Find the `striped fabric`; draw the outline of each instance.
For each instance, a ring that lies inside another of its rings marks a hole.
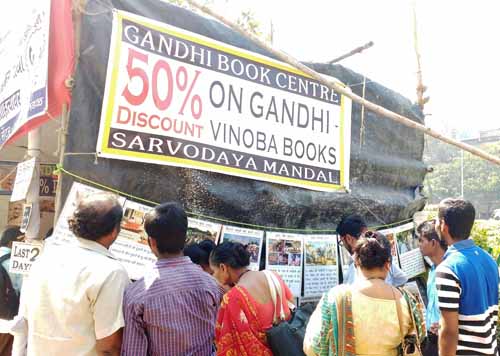
[[[124,300],[125,330],[121,355],[134,356],[149,355],[190,356],[207,356],[212,354],[213,347],[216,317],[223,293],[221,289],[213,278],[198,266],[192,263],[188,256],[175,258],[159,260],[151,270],[141,279],[134,283],[126,290]]]
[[[458,311],[459,323],[459,337],[456,355],[498,355],[498,349],[496,331],[498,315],[498,290],[499,278],[497,266],[491,256],[476,246],[472,240],[465,240],[454,244],[450,247],[445,255],[444,260],[436,269],[436,283],[438,291],[439,305],[440,310]]]

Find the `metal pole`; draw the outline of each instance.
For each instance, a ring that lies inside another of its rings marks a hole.
[[[464,152],[463,150],[459,151],[461,152],[461,197],[464,198]]]
[[[67,104],[63,104],[62,112],[61,117],[61,125],[59,135],[59,145],[58,149],[59,155],[59,164],[63,165],[64,161],[66,141],[67,137],[67,129],[68,119],[69,113],[67,108]],[[58,176],[56,191],[55,202],[54,227],[56,225],[59,215],[61,211],[62,197],[62,186],[63,174],[59,171]]]
[[[40,216],[39,203],[39,190],[40,154],[41,152],[40,148],[41,134],[40,127],[28,132],[28,139],[27,158],[36,158],[36,163],[34,175],[26,199],[26,204],[32,204],[32,209],[31,216],[29,225],[26,231],[26,237],[27,241],[39,239]]]

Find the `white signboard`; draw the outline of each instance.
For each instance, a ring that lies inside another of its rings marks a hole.
[[[51,0],[18,0],[15,5],[5,8],[0,13],[0,23],[5,24],[0,29],[0,57],[2,61],[0,68],[0,148],[24,125],[32,119],[45,113],[47,108],[47,88],[48,54],[50,12]],[[14,22],[9,19],[15,18]]]
[[[281,276],[292,292],[295,297],[301,297],[303,252],[303,235],[283,233],[279,232],[266,232],[266,269],[277,272]]]
[[[96,151],[104,157],[192,168],[323,191],[346,190],[349,182],[350,124],[351,101],[338,93],[285,63],[214,40],[179,28],[121,11],[114,11],[113,28],[98,143]]]
[[[132,280],[136,280],[140,278],[144,275],[145,268],[155,262],[157,259],[152,252],[148,244],[147,234],[144,230],[144,220],[145,214],[153,208],[127,200],[124,205],[124,216],[121,225],[121,231],[116,241],[111,245],[110,250],[123,264]]]
[[[10,200],[11,202],[18,201],[25,199],[29,190],[30,186],[32,182],[36,167],[36,158],[33,158],[26,161],[22,162],[17,165],[15,182]],[[36,181],[37,187],[40,184]]]
[[[304,274],[304,297],[316,296],[320,296],[338,284],[338,267],[337,248],[336,235],[306,235],[304,238],[304,253],[305,257]]]
[[[29,243],[21,242],[13,242],[12,247],[9,270],[12,273],[27,275],[30,271],[32,265],[40,255],[44,249],[42,244]]]
[[[250,254],[250,269],[257,271],[259,270],[260,260],[261,253],[264,235],[264,231],[243,228],[232,226],[223,226],[221,237],[221,243],[228,241],[234,242],[238,242],[244,245]]]

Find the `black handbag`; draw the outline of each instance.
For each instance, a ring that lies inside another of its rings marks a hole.
[[[314,310],[313,305],[308,305],[302,308],[297,308],[293,305],[289,305],[292,310],[292,318],[288,321],[285,320],[285,314],[283,310],[282,303],[278,303],[281,307],[280,314],[275,309],[273,325],[270,329],[266,330],[267,341],[272,351],[274,356],[305,356],[303,349],[303,342],[306,330],[307,324]],[[278,299],[282,301],[283,295],[280,282],[272,272],[264,271],[266,275],[270,289],[271,296],[275,306]]]

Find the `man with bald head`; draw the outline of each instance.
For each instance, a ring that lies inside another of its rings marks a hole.
[[[125,288],[130,282],[124,268],[108,250],[118,236],[123,213],[122,208],[115,196],[107,193],[97,193],[83,198],[78,204],[72,216],[68,219],[69,227],[75,237],[71,243],[49,244],[32,267],[23,298],[22,313],[27,321],[28,329],[28,355],[116,355],[120,354],[124,320],[122,312],[122,301]]]

